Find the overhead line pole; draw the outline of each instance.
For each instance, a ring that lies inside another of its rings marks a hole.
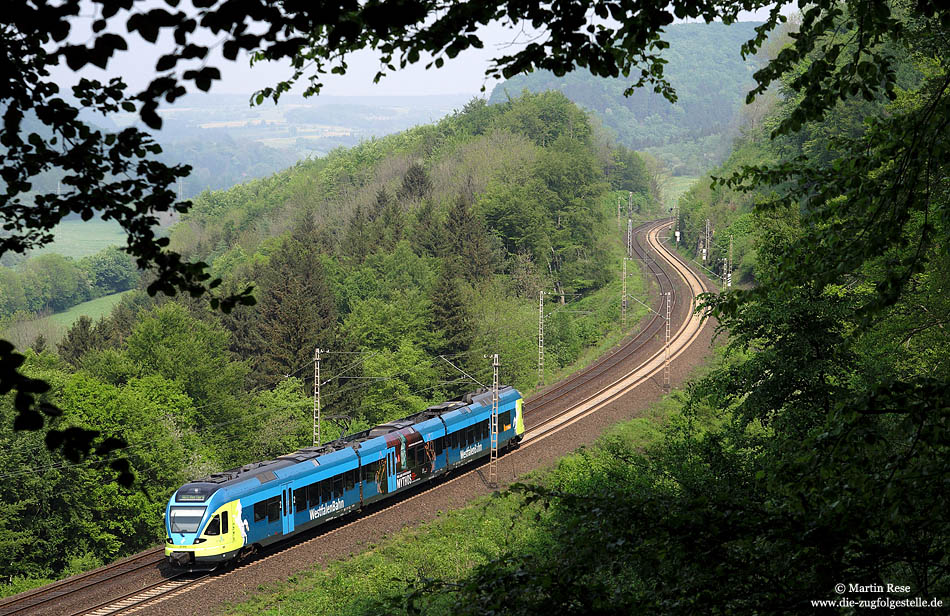
[[[678,204],[674,206],[673,210],[674,222],[674,230],[675,242],[678,247],[680,239],[679,221],[678,210]]]
[[[492,396],[492,407],[490,423],[490,438],[491,445],[489,467],[489,478],[488,482],[491,487],[497,487],[498,433],[498,416],[499,394],[499,357],[497,353],[492,356],[493,375]]]
[[[632,238],[633,234],[632,233],[633,228],[632,225],[632,218],[628,218],[627,241],[627,256],[632,258],[632,251],[633,253],[632,246],[633,243]]]
[[[313,352],[313,447],[320,445],[321,434],[320,433],[320,354],[323,350],[317,347]]]
[[[543,386],[544,382],[544,328],[543,324],[544,316],[543,311],[544,307],[543,296],[545,291],[541,290],[539,292],[539,311],[538,334],[538,387]]]
[[[733,259],[733,236],[730,234],[727,268],[727,274],[726,287],[731,289],[732,281]]]
[[[623,258],[622,273],[622,286],[621,305],[622,327],[622,331],[626,331],[626,319],[627,297],[627,281],[626,283],[627,274],[626,270],[627,264],[627,258]]]

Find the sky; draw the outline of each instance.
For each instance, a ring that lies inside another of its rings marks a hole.
[[[490,24],[477,31],[484,44],[484,48],[466,50],[453,59],[447,59],[442,69],[424,69],[427,59],[388,75],[374,85],[373,78],[379,67],[376,53],[369,51],[355,53],[347,59],[348,69],[346,75],[326,75],[321,96],[376,96],[380,97],[459,94],[488,96],[498,80],[485,78],[492,57],[506,53],[529,35],[500,24]],[[148,44],[136,34],[130,35],[124,32],[124,18],[117,21],[122,30],[110,29],[125,37],[131,49],[114,57],[105,71],[89,66],[78,74],[84,77],[105,80],[117,75],[122,77],[133,91],[141,91],[154,74],[154,65],[158,57],[174,47],[171,36],[160,37],[157,45]],[[287,65],[275,63],[260,63],[251,68],[247,55],[243,54],[234,62],[223,59],[215,48],[216,56],[207,63],[221,70],[222,80],[214,83],[211,94],[238,94],[247,96],[260,89],[290,76],[292,72]],[[70,42],[89,43],[92,37],[90,27],[95,16],[90,4],[82,15],[74,21]],[[53,70],[53,76],[59,83],[67,85],[76,81],[78,76],[63,65]],[[763,20],[766,12],[743,14],[743,21]],[[162,0],[146,0],[143,4],[144,9],[165,4]],[[209,35],[201,44],[213,45],[214,39]],[[304,87],[299,85],[291,93],[302,93]],[[479,92],[484,85],[485,93]]]

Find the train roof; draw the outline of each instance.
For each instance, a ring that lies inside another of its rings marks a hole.
[[[354,450],[375,450],[377,444],[385,449],[385,439],[380,439],[376,444],[368,442],[390,433],[410,427],[418,428],[427,435],[434,425],[429,422],[454,411],[465,413],[475,406],[486,406],[491,404],[492,393],[490,389],[480,389],[456,399],[429,406],[424,410],[404,418],[390,422],[316,446],[302,448],[294,452],[269,460],[252,463],[210,475],[185,484],[175,495],[178,501],[203,501],[219,488],[235,486],[247,480],[257,478],[261,485],[278,478],[276,471],[310,461],[314,467],[331,466],[355,456]],[[503,399],[515,389],[511,385],[499,388],[499,399]]]

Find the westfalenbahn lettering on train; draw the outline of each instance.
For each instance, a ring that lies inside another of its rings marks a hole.
[[[314,520],[320,517],[331,514],[344,508],[344,503],[342,499],[340,499],[309,510],[309,514],[310,520]]]
[[[476,444],[461,451],[460,452],[460,459],[466,459],[475,455],[483,450],[483,446],[480,442]]]

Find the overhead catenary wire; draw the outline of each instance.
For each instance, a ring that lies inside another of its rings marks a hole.
[[[112,450],[110,456],[73,462],[66,460],[22,470],[0,473],[0,480],[27,474],[85,466],[92,467],[124,458],[124,455],[113,455],[151,445],[151,441],[146,443],[131,444]],[[371,355],[349,365],[331,378],[320,382],[325,384],[337,379],[363,381],[339,390],[336,394],[342,394],[357,388],[388,380],[393,380],[412,373],[411,369],[395,375],[374,377],[342,376],[347,371],[381,352],[375,350]],[[435,389],[444,385],[455,384],[470,380],[485,388],[484,384],[450,362],[447,357],[455,358],[479,354],[478,350],[437,356],[463,374],[463,378],[439,382],[432,386],[411,392],[409,395],[414,395]],[[203,426],[203,430],[212,430],[244,422],[259,416],[293,408],[297,405],[291,404],[276,408],[262,409],[258,411],[244,414],[236,418]],[[250,395],[262,392],[265,387],[273,387],[313,364],[307,363],[289,374],[275,380],[271,383],[257,386],[245,395]],[[29,449],[39,452],[46,449],[42,444],[27,444],[20,448],[7,449],[7,454]],[[217,401],[186,409],[191,412],[223,405],[227,401]],[[340,354],[366,354],[362,352],[333,352]],[[487,368],[473,372],[478,375],[489,370]]]
[[[446,356],[439,355],[439,358],[446,362],[455,369],[462,374],[466,376],[474,382],[482,386],[483,387],[488,388],[485,384],[479,381],[457,366],[444,357]]]

